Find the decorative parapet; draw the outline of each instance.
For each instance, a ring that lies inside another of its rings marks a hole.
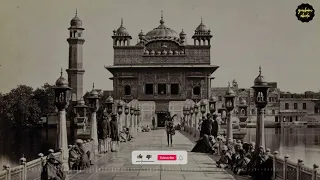
[[[40,157],[31,161],[27,162],[26,158],[22,157],[20,160],[20,165],[12,168],[10,168],[10,165],[4,165],[2,171],[0,171],[0,180],[33,180],[40,179],[41,177],[42,167],[45,165],[47,157],[43,153],[39,153],[38,156]],[[89,140],[85,142],[84,146],[87,151],[89,151],[93,152],[93,145],[91,140]],[[48,152],[48,155],[53,154],[54,156],[55,157],[61,161],[61,152],[54,152],[51,148]],[[69,150],[72,146],[73,145],[69,145]]]

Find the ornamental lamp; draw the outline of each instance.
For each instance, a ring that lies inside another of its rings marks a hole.
[[[186,114],[189,115],[190,113],[190,109],[187,105],[186,107]]]
[[[226,95],[224,96],[225,100],[225,105],[228,112],[232,111],[234,108],[234,101],[235,95],[233,90],[231,89],[230,84],[229,82],[228,88],[226,92]]]
[[[123,108],[124,104],[122,100],[119,100],[118,104],[117,105],[117,111],[120,116],[123,112]]]
[[[270,87],[264,77],[264,76],[261,75],[261,67],[259,67],[259,74],[254,81],[254,86],[252,88],[254,89],[254,93],[255,103],[257,108],[265,108],[268,102],[268,90]]]
[[[206,103],[203,99],[200,104],[200,110],[202,114],[205,114],[206,112]]]
[[[100,100],[98,92],[94,89],[94,82],[93,84],[93,88],[91,92],[90,91],[88,99],[89,103],[89,109],[93,112],[99,111],[98,110],[100,106],[99,101],[99,98]]]
[[[247,108],[248,106],[245,99],[241,98],[240,101],[239,105],[238,106],[239,115],[238,116],[240,123],[239,123],[241,128],[246,128],[247,126]]]
[[[183,115],[186,116],[187,114],[187,106],[184,106],[183,109]]]
[[[199,112],[199,106],[196,104],[194,104],[194,113],[197,115]]]
[[[71,89],[68,85],[68,81],[63,77],[63,73],[61,68],[61,75],[57,80],[54,87],[53,87],[55,94],[55,100],[54,102],[59,111],[67,108],[69,103],[68,93],[72,88]]]
[[[192,106],[190,106],[190,114],[193,115],[194,113],[194,107]]]
[[[138,113],[138,107],[135,107],[134,111],[134,115],[136,115],[137,117]]]
[[[209,100],[209,110],[212,115],[216,110],[216,106],[217,98],[215,96],[211,96],[211,98]]]
[[[114,103],[114,100],[112,96],[110,96],[106,99],[105,104],[105,105],[107,109],[107,113],[110,114],[112,113],[112,107]]]
[[[130,110],[130,115],[132,116],[133,115],[135,110],[134,108],[135,107],[131,105]]]
[[[124,110],[125,115],[128,115],[130,113],[130,109],[127,103],[126,105],[125,103]]]

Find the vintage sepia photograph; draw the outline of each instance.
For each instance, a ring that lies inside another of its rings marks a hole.
[[[0,104],[0,180],[198,180],[320,180],[320,50],[320,24],[317,14],[320,10],[320,1],[282,0],[118,0],[32,0],[2,0],[0,7]]]

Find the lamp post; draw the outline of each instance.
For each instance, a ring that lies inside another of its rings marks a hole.
[[[138,107],[136,106],[134,110],[134,129],[135,135],[137,132],[137,125],[138,111]]]
[[[77,122],[76,127],[78,128],[82,128],[84,131],[85,133],[86,129],[87,123],[86,111],[88,107],[88,106],[85,105],[85,101],[82,99],[78,101],[77,100],[77,104],[78,105],[74,106],[76,115],[75,120]]]
[[[202,117],[204,117],[206,112],[206,105],[207,105],[205,101],[206,100],[201,100],[200,106],[200,110],[202,114]]]
[[[124,104],[122,100],[119,100],[118,104],[117,105],[117,112],[119,116],[118,121],[118,125],[121,127],[118,127],[119,131],[122,131],[123,126],[122,123],[121,116],[123,112],[123,108]]]
[[[125,127],[128,128],[128,114],[130,113],[130,109],[127,103],[126,103],[124,108],[125,118]]]
[[[188,124],[188,132],[191,132],[192,128],[191,129],[192,126],[190,122],[189,116],[190,114],[190,109],[187,105],[186,108],[186,117]]]
[[[192,104],[190,107],[190,117],[191,127],[195,124],[192,123],[195,122],[193,120],[194,108]],[[191,133],[192,135],[192,129],[194,128],[191,128],[190,135]],[[194,125],[194,127],[195,127],[195,126]],[[194,132],[195,134],[195,131]]]
[[[186,131],[185,127],[187,126],[187,117],[186,119],[187,112],[187,108],[185,105],[183,108],[184,124],[184,131]]]
[[[214,114],[216,110],[216,106],[217,98],[215,96],[211,96],[209,100],[209,110],[212,116]]]
[[[69,156],[68,145],[67,135],[66,114],[66,108],[68,107],[69,99],[67,96],[67,92],[72,89],[68,86],[68,81],[64,78],[62,72],[62,68],[61,71],[61,75],[53,88],[55,92],[55,102],[54,102],[59,112],[59,118],[57,126],[57,135],[58,133],[56,145],[57,149],[61,149],[62,153],[62,164],[64,172],[69,170],[68,160]]]
[[[134,116],[133,118],[134,112],[135,110],[133,105],[131,105],[130,110],[131,119],[130,122],[131,132],[135,131],[134,130],[133,124],[135,123],[133,123],[134,119],[133,120]]]
[[[264,109],[268,103],[268,99],[267,101],[268,95],[268,90],[270,87],[265,79],[261,74],[261,67],[259,67],[259,74],[254,81],[254,86],[252,87],[254,90],[254,94],[255,102],[257,109],[257,120],[256,139],[256,143],[255,152],[258,152],[259,148],[261,147],[265,148],[265,141],[264,124],[264,120],[263,116],[264,112]]]
[[[221,118],[222,122],[221,123],[222,125],[226,125],[226,117],[222,116],[225,114],[223,113],[227,111],[224,104],[222,104],[221,108],[218,109],[218,114],[219,112],[221,114]]]
[[[195,120],[195,130],[197,133],[198,125],[198,119],[199,107],[195,102],[194,106]],[[195,132],[194,137],[196,137],[196,133]]]
[[[240,123],[239,122],[240,128],[246,128],[247,126],[247,116],[248,118],[247,113],[247,108],[248,106],[245,99],[241,99],[239,104],[238,107],[239,114],[238,116]]]
[[[112,112],[113,107],[112,107],[114,103],[114,98],[113,100],[112,96],[110,96],[106,99],[105,104],[108,115],[109,114],[113,113]]]
[[[234,108],[234,100],[235,96],[234,92],[231,88],[229,82],[228,88],[226,92],[225,98],[225,102],[227,113],[227,138],[226,142],[227,144],[229,143],[229,139],[233,139],[232,125],[231,116],[231,112]]]
[[[98,154],[98,138],[97,125],[97,121],[96,114],[98,110],[100,105],[99,104],[99,99],[100,99],[98,95],[99,95],[97,91],[94,89],[94,85],[93,83],[93,88],[91,92],[90,91],[88,99],[89,101],[89,108],[91,112],[91,121],[90,130],[91,128],[90,135],[91,139],[93,139],[94,149],[94,154]]]
[[[139,104],[137,113],[138,121],[137,125],[138,123],[138,129],[137,127],[139,133],[140,131],[141,133],[141,126],[140,128],[141,123],[140,125],[141,121],[141,115],[140,117],[141,113],[141,107]]]

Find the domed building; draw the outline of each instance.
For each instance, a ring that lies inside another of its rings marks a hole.
[[[165,112],[178,113],[178,119],[182,114],[183,105],[186,99],[197,101],[204,99],[208,99],[208,91],[210,84],[210,76],[215,72],[218,67],[210,64],[210,41],[212,37],[210,30],[204,24],[201,19],[201,24],[195,27],[195,32],[192,37],[195,41],[191,44],[187,44],[187,35],[182,28],[181,32],[175,30],[171,28],[166,24],[162,14],[158,25],[152,30],[135,32],[139,39],[136,45],[130,45],[131,37],[122,20],[120,26],[117,30],[113,31],[114,65],[105,67],[112,74],[114,98],[123,100],[129,102],[134,99],[138,100],[141,107],[142,120],[150,120],[150,122],[143,122],[143,124],[151,124],[152,117],[156,117],[158,127],[164,126],[164,122]]]

